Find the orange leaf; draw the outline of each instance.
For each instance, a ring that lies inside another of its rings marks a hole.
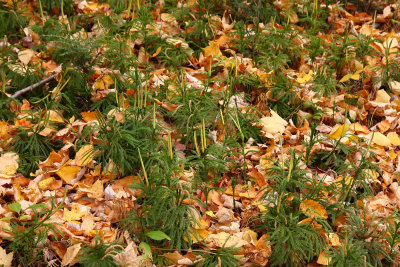
[[[217,41],[210,41],[208,46],[204,48],[205,55],[204,55],[205,57],[212,56],[222,56],[222,54],[219,48],[219,45]]]
[[[311,218],[315,218],[317,216],[327,219],[328,218],[327,213],[324,207],[319,203],[313,200],[306,199],[300,204],[300,208],[303,213],[307,216]]]
[[[94,146],[92,145],[86,145],[82,147],[81,147],[77,153],[76,152],[75,163],[79,166],[85,166],[90,163],[93,159],[95,155],[94,150]]]

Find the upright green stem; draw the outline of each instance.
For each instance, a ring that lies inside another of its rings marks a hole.
[[[43,10],[42,4],[41,0],[39,0],[39,6],[41,15],[41,19],[44,26],[45,22]]]

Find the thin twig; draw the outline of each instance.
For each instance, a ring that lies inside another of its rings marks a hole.
[[[21,95],[34,89],[50,81],[56,77],[57,75],[57,73],[56,73],[36,83],[18,91],[14,93],[11,97],[12,98],[16,98]]]

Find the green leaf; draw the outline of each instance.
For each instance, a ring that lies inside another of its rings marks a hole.
[[[22,215],[19,219],[20,220],[24,220],[30,218],[26,215]]]
[[[151,257],[152,253],[151,255],[151,250],[150,245],[145,242],[141,242],[139,245],[139,249],[143,249],[146,256]]]
[[[147,235],[147,236],[154,240],[160,241],[161,240],[168,239],[166,240],[171,240],[171,238],[163,232],[161,231],[151,231],[145,234]]]
[[[10,209],[15,212],[18,213],[21,211],[21,204],[18,202],[14,202],[16,203],[13,203],[9,205],[8,204],[9,209]]]
[[[14,219],[17,217],[3,217],[5,218],[1,218],[0,221],[4,221]]]

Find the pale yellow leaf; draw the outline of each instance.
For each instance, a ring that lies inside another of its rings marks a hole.
[[[390,103],[390,97],[386,91],[382,89],[377,91],[376,96],[375,102],[382,103]]]
[[[267,137],[272,138],[274,138],[276,134],[283,133],[285,130],[285,128],[288,124],[285,120],[280,117],[277,113],[272,110],[271,111],[271,116],[269,117],[264,117],[260,119],[260,123],[263,127],[263,131],[267,132]]]
[[[231,247],[232,246],[238,248],[248,244],[248,242],[238,237],[239,236],[232,235],[226,232],[220,232],[216,234],[211,234],[207,236],[206,241],[208,243],[213,243],[215,246],[219,247],[223,247],[223,246],[227,247]]]
[[[1,155],[0,160],[0,177],[3,178],[12,178],[12,176],[16,173],[19,166],[18,162],[19,158],[19,157],[16,153],[12,152],[8,152]]]
[[[29,65],[28,64],[31,60],[35,54],[35,51],[34,51],[30,49],[26,49],[26,50],[19,51],[18,55],[18,59],[25,65]]]
[[[390,139],[381,133],[379,132],[374,132],[373,135],[372,139],[372,143],[373,143],[377,145],[387,147],[387,146],[391,146],[391,142]]]
[[[400,139],[398,135],[396,135],[398,134],[394,132],[390,132],[387,134],[387,138],[391,141],[392,145],[396,146],[400,146]]]
[[[81,248],[81,243],[78,243],[74,245],[67,248],[67,250],[62,260],[61,266],[67,266],[72,265],[76,263],[76,258]]]
[[[9,267],[11,267],[12,262],[13,258],[13,252],[11,252],[7,254],[5,250],[1,247],[0,248],[0,266]]]

